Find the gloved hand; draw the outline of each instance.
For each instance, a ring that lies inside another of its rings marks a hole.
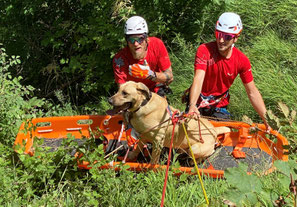
[[[156,73],[150,69],[150,68],[146,60],[144,60],[144,64],[143,65],[139,64],[134,64],[129,66],[129,74],[134,77],[142,79],[151,79],[156,78]]]

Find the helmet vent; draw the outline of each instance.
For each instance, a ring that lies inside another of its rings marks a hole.
[[[126,35],[137,34],[149,33],[148,32],[148,27],[146,22],[142,17],[138,16],[131,16],[126,22],[125,26],[124,31]]]
[[[239,15],[231,12],[225,12],[220,16],[218,20],[215,28],[220,31],[222,32],[234,34],[239,34],[243,28],[241,20]]]

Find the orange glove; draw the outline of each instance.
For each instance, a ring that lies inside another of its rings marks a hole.
[[[139,64],[134,64],[129,66],[129,74],[134,77],[142,79],[149,79],[156,78],[156,73],[150,69],[150,68],[146,60],[144,60],[144,64],[143,65]]]

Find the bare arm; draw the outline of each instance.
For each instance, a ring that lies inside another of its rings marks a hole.
[[[190,90],[189,105],[189,113],[194,113],[198,115],[200,114],[196,106],[196,104],[200,95],[205,76],[205,71],[201,70],[195,70],[195,72],[192,85]]]
[[[169,85],[173,80],[173,75],[171,65],[169,68],[162,72],[156,72],[156,78],[152,79],[155,83],[156,82],[163,83],[167,85]]]
[[[263,121],[265,125],[267,130],[270,130],[270,127],[267,122],[265,118],[266,110],[266,109],[262,96],[256,86],[254,82],[255,81],[252,81],[244,85],[245,89],[247,93],[249,99],[252,105],[255,110],[259,115]]]

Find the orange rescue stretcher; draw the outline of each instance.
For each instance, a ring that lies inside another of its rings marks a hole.
[[[273,161],[278,160],[288,161],[288,142],[286,138],[273,129],[269,134],[265,133],[265,126],[262,124],[248,124],[243,122],[233,121],[210,121],[215,127],[222,126],[226,126],[231,128],[231,132],[226,133],[218,137],[218,142],[214,154],[198,165],[200,174],[208,175],[214,178],[223,178],[225,168],[236,167],[241,162],[247,163],[249,172],[260,171],[264,173],[268,173],[273,171]],[[33,146],[34,140],[44,138],[44,144],[52,147],[54,142],[58,146],[62,139],[69,137],[69,134],[77,140],[81,140],[95,135],[95,139],[105,140],[99,143],[104,145],[105,154],[112,153],[115,149],[115,143],[119,142],[126,146],[121,149],[128,149],[132,150],[136,147],[129,146],[126,133],[123,129],[123,117],[119,115],[114,116],[104,115],[81,115],[77,116],[50,117],[40,118],[35,118],[22,124],[17,135],[14,145],[19,145],[24,148],[24,153],[31,155],[35,154]],[[109,169],[120,170],[121,165],[127,166],[128,170],[140,172],[142,171],[166,169],[166,165],[153,165],[149,164],[149,157],[147,158],[142,153],[142,158],[132,161],[126,160],[123,164],[123,154],[118,156],[117,160],[105,164],[100,167],[102,169]],[[181,156],[179,168],[173,170],[176,175],[180,175],[181,173],[196,174],[195,169],[187,164],[190,157],[186,158]],[[90,169],[90,163],[83,161],[78,161],[78,167],[84,169]],[[149,146],[146,150],[149,152]]]

